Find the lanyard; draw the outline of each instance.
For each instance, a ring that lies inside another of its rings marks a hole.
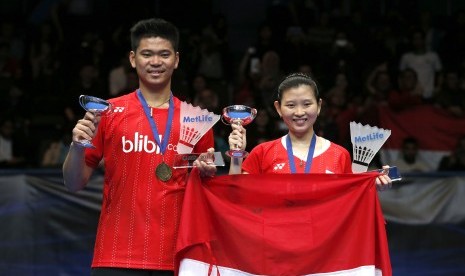
[[[168,112],[168,117],[165,131],[162,142],[160,139],[158,131],[154,120],[150,114],[150,109],[139,88],[137,91],[137,95],[144,109],[145,114],[150,124],[154,138],[157,144],[160,148],[160,152],[163,154],[165,153],[168,143],[174,115],[174,102],[172,94],[170,96]]]
[[[316,144],[316,136],[314,133],[313,135],[310,146],[309,147],[306,164],[305,168],[304,173],[309,173],[310,171],[311,166],[314,152]],[[290,168],[292,174],[296,173],[296,169],[294,161],[294,157],[293,153],[291,140],[289,134],[288,134],[286,138],[286,145]]]

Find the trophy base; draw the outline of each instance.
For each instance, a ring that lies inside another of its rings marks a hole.
[[[225,154],[230,157],[233,158],[245,158],[248,154],[248,152],[244,150],[230,150],[225,153]]]
[[[402,179],[402,177],[397,167],[396,166],[390,167],[389,168],[385,170],[386,169],[378,169],[374,171],[381,172],[385,171],[388,175],[392,182],[397,181],[403,180]]]
[[[222,155],[221,152],[215,152],[211,154],[207,153],[196,153],[180,154],[176,154],[173,166],[174,169],[183,168],[190,168],[194,167],[194,161],[198,159],[206,162],[211,165],[218,166],[225,166],[224,160]]]

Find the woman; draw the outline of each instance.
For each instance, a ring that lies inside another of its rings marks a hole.
[[[287,126],[289,130],[288,134],[278,139],[260,144],[255,147],[244,161],[240,158],[232,158],[229,174],[252,173],[256,174],[267,173],[352,173],[350,154],[345,148],[315,134],[313,127],[321,109],[322,103],[315,81],[308,76],[300,73],[288,75],[281,83],[278,89],[278,99],[274,102],[274,106],[279,115]],[[237,124],[232,124],[232,131],[229,137],[229,144],[231,149],[238,147],[245,150],[246,144],[246,129]],[[377,178],[376,182],[379,188],[389,187],[393,181],[385,174],[381,174]]]

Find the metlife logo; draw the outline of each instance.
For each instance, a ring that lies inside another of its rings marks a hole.
[[[156,142],[152,140],[146,135],[141,135],[137,132],[135,132],[133,139],[127,138],[124,135],[122,138],[122,149],[124,153],[139,152],[153,153],[160,154],[160,149]],[[177,151],[175,146],[169,143],[166,150],[172,150]],[[162,135],[160,135],[160,142],[162,139]]]
[[[373,133],[367,134],[364,136],[356,136],[355,138],[355,142],[358,143],[362,143],[369,142],[377,140],[381,140],[385,139],[384,134],[379,132],[375,132]]]

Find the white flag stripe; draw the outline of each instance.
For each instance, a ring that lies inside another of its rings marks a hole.
[[[363,266],[347,270],[337,271],[333,272],[321,273],[302,275],[303,276],[382,276],[382,270],[377,269],[372,265],[367,266]],[[208,275],[210,264],[195,260],[186,258],[181,261],[179,271],[179,276],[197,276]],[[235,269],[226,267],[218,266],[213,266],[211,275],[217,276],[217,268],[219,271],[221,276],[260,276]]]

